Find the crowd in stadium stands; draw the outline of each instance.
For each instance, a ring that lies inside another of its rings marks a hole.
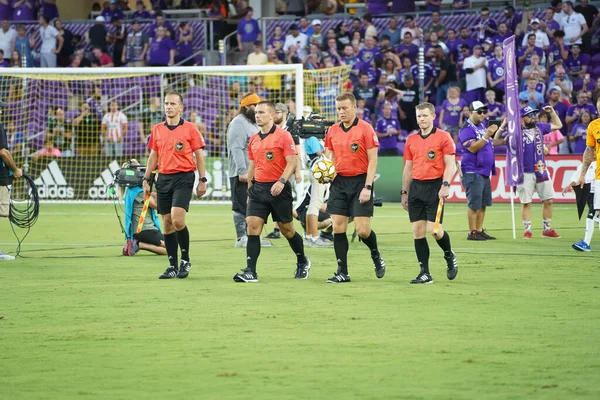
[[[439,1],[427,0],[431,16],[427,26],[420,26],[418,17],[407,15],[389,19],[389,27],[380,31],[373,25],[373,15],[369,13],[323,32],[321,20],[302,17],[285,33],[281,27],[275,27],[273,36],[268,38],[266,54],[262,52],[261,34],[250,13],[238,23],[240,50],[249,51],[247,64],[288,63],[301,63],[309,70],[348,65],[352,67],[351,79],[346,85],[346,90],[352,91],[359,100],[359,116],[373,124],[382,143],[381,155],[401,154],[406,137],[417,128],[414,108],[420,101],[430,101],[437,106],[438,123],[456,137],[459,128],[468,116],[468,103],[478,100],[488,105],[488,119],[501,119],[505,116],[504,89],[503,41],[515,33],[520,83],[519,102],[540,110],[547,104],[553,105],[565,123],[562,130],[546,137],[549,154],[580,153],[585,149],[585,130],[590,121],[598,117],[596,103],[600,95],[600,56],[592,57],[592,53],[600,48],[592,45],[593,33],[600,24],[600,13],[588,0],[581,0],[577,6],[569,1],[553,0],[541,19],[536,18],[531,10],[519,12],[509,5],[504,10],[503,19],[493,20],[487,7],[480,9],[480,21],[474,26],[449,29],[440,21]],[[421,98],[417,81],[419,76],[418,51],[424,45],[425,98]],[[469,5],[467,1],[455,0],[455,6]],[[383,5],[377,12],[387,12],[387,5]],[[539,119],[549,118],[541,111]]]

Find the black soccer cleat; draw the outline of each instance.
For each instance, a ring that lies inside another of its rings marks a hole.
[[[416,278],[410,281],[411,284],[429,284],[433,283],[433,279],[429,273],[420,273]]]
[[[454,280],[456,277],[458,273],[458,265],[455,253],[452,251],[450,256],[444,256],[445,259],[447,264],[447,278],[450,280]]]
[[[180,263],[179,270],[177,274],[177,278],[183,279],[187,278],[192,267],[192,264],[188,261],[181,260]]]
[[[309,273],[311,266],[311,262],[306,256],[306,261],[303,263],[298,263],[297,266],[296,272],[294,278],[297,279],[306,279],[309,277]]]
[[[386,265],[379,251],[378,250],[376,254],[371,256],[372,260],[373,260],[376,277],[380,279],[384,277],[386,270]]]
[[[233,278],[234,281],[240,283],[256,283],[258,282],[258,278],[257,274],[252,271],[248,268],[246,268],[240,273],[236,273]]]
[[[476,230],[472,230],[467,236],[467,240],[476,241],[483,241],[488,240],[481,236]]]
[[[485,230],[480,231],[482,232],[477,232],[478,235],[482,237],[486,240],[496,240],[496,237],[494,237],[486,233]]]
[[[280,230],[274,230],[270,233],[264,237],[267,239],[279,239],[281,236]]]
[[[342,283],[351,282],[350,276],[341,272],[336,272],[333,277],[327,279],[325,283]]]
[[[169,266],[162,275],[159,276],[159,279],[173,279],[177,277],[178,273],[177,267]]]

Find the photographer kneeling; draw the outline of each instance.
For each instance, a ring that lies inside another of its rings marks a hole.
[[[127,187],[119,185],[120,196],[124,203],[125,225],[124,230],[127,243],[123,249],[123,255],[128,256],[133,256],[140,250],[145,250],[160,255],[166,255],[166,250],[164,240],[164,235],[161,233],[159,217],[155,211],[157,207],[156,197],[156,193],[152,193],[150,197],[148,210],[140,232],[136,233],[137,228],[144,204],[144,192],[142,186],[137,186]],[[136,159],[126,162],[123,166],[124,169],[132,169],[138,171],[140,166]]]

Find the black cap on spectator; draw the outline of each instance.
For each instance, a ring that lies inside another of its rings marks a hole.
[[[259,40],[255,40],[253,44],[257,46],[261,46],[262,44],[263,43]]]
[[[295,24],[293,24],[290,26],[290,30],[297,30],[299,29],[297,24],[293,23]]]

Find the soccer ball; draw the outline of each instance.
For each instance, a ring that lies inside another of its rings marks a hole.
[[[315,162],[311,168],[311,172],[313,176],[319,183],[324,184],[331,182],[335,175],[335,167],[333,163],[329,160],[325,159],[322,159]]]

